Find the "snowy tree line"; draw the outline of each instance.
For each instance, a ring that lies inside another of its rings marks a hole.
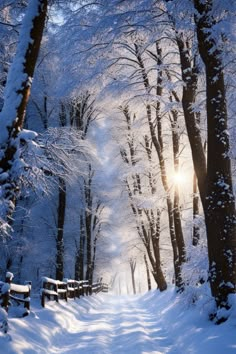
[[[135,291],[135,261],[140,260],[145,268],[150,289],[150,270],[157,287],[163,292],[168,286],[167,272],[171,269],[177,291],[185,293],[191,287],[194,301],[201,288],[209,287],[217,308],[212,316],[219,323],[228,316],[221,310],[230,310],[230,295],[235,293],[236,273],[234,171],[234,147],[232,143],[234,136],[234,80],[235,45],[234,24],[235,6],[230,1],[170,0],[137,1],[133,0],[49,2],[39,1],[4,1],[1,7],[1,88],[3,105],[0,117],[1,131],[1,211],[2,249],[6,254],[11,247],[21,248],[22,239],[26,240],[29,235],[23,214],[27,204],[33,202],[32,187],[39,196],[41,207],[36,210],[32,228],[51,235],[40,250],[32,252],[45,259],[53,257],[51,270],[59,280],[73,270],[73,277],[85,277],[91,282],[96,268],[97,246],[99,250],[101,272],[107,267],[105,246],[109,249],[105,235],[110,227],[109,213],[112,203],[106,188],[106,181],[98,177],[100,153],[91,144],[98,145],[102,128],[108,130],[112,138],[107,144],[102,160],[109,156],[109,147],[117,152],[111,157],[117,169],[121,193],[120,208],[129,207],[123,212],[134,238],[127,240],[130,253],[129,262]],[[37,214],[47,198],[54,205],[41,228],[37,224]],[[187,181],[181,185],[183,165],[188,169]],[[163,253],[163,245],[167,242],[172,247],[168,255]],[[6,258],[5,268],[12,267],[12,256]],[[25,256],[23,250],[19,255],[19,270]],[[74,216],[76,220],[75,231],[69,223]],[[41,262],[38,272],[44,271]],[[31,90],[32,76],[35,82]],[[68,206],[72,202],[75,208]]]

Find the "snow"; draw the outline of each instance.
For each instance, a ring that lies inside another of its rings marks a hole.
[[[171,290],[162,294],[153,291],[142,296],[129,297],[125,296],[115,296],[108,294],[82,298],[76,301],[69,299],[68,303],[60,300],[59,304],[53,301],[47,302],[46,310],[41,308],[39,296],[32,299],[31,307],[32,311],[27,318],[17,318],[10,310],[9,315],[10,328],[8,336],[0,336],[0,352],[7,353],[123,353],[177,353],[224,353],[236,352],[235,327],[235,317],[232,311],[228,323],[216,326],[207,320],[212,304],[212,298],[196,303],[201,300],[202,288],[197,286],[199,279],[207,279],[208,275],[207,251],[206,247],[191,252],[191,260],[184,266],[184,275],[187,283],[196,288],[193,298],[193,291],[189,285],[190,292],[177,297]],[[94,149],[94,166],[97,174],[96,156],[102,161],[102,166],[106,171],[94,180],[101,183],[95,191],[95,197],[99,197],[108,204],[106,212],[107,224],[102,231],[103,241],[98,246],[98,260],[96,264],[96,271],[103,276],[119,273],[117,277],[126,277],[128,293],[129,275],[125,262],[133,251],[133,246],[142,248],[135,234],[135,226],[130,216],[128,202],[125,198],[123,185],[120,187],[120,172],[125,171],[124,175],[133,179],[132,173],[141,173],[148,176],[149,171],[155,171],[155,194],[154,196],[148,183],[144,178],[145,195],[134,199],[138,206],[148,209],[163,208],[163,193],[159,186],[159,170],[156,166],[155,158],[150,166],[140,153],[137,157],[135,167],[129,170],[125,167],[119,168],[119,161],[115,158],[118,154],[111,136],[116,129],[116,137],[120,144],[123,144],[125,132],[121,128],[117,129],[118,121],[116,110],[122,100],[130,100],[132,111],[137,112],[135,122],[133,126],[138,148],[147,130],[144,120],[145,116],[145,102],[151,103],[160,102],[163,115],[167,117],[169,112],[174,109],[179,110],[182,120],[182,106],[177,102],[169,102],[169,91],[176,90],[178,94],[182,92],[182,85],[180,81],[180,73],[176,62],[175,46],[170,46],[171,52],[171,58],[166,60],[166,69],[173,60],[172,70],[176,72],[172,82],[165,82],[164,96],[160,99],[154,95],[156,84],[156,62],[144,55],[145,47],[152,49],[149,45],[152,37],[145,38],[145,32],[141,33],[140,51],[144,57],[150,77],[150,82],[153,86],[151,93],[147,95],[137,78],[141,77],[137,68],[122,64],[121,69],[115,68],[104,72],[104,83],[97,94],[99,99],[104,96],[99,105],[102,113],[106,112],[107,118],[112,118],[112,122],[104,123],[105,119],[100,117],[90,138],[94,138],[94,145],[99,145],[98,152]],[[108,17],[103,16],[102,9],[96,14],[97,10],[95,6],[91,13],[91,19],[88,23],[92,23],[94,19],[98,19],[93,28],[80,31],[76,17],[70,24],[74,35],[67,32],[65,26],[64,31],[67,38],[71,37],[74,41],[62,40],[63,37],[52,35],[58,38],[58,51],[65,54],[54,58],[49,52],[54,52],[50,39],[48,48],[42,48],[43,65],[39,65],[37,71],[44,68],[36,78],[35,92],[36,96],[35,103],[42,108],[41,93],[48,95],[48,112],[53,112],[52,106],[59,106],[59,93],[56,97],[55,92],[78,92],[80,81],[96,90],[102,80],[98,78],[95,86],[82,78],[91,76],[92,65],[81,65],[76,54],[72,55],[72,50],[69,45],[76,49],[85,63],[89,64],[82,54],[79,37],[87,34],[82,40],[88,42],[84,48],[93,45],[96,49],[96,37],[91,42],[90,32],[97,30],[101,26],[97,40],[101,39],[103,30],[102,23],[108,22],[104,28],[108,41],[114,36],[110,32],[109,26],[113,26]],[[15,264],[10,269],[17,269],[16,277],[23,279],[31,279],[34,285],[43,274],[53,275],[55,243],[55,218],[57,205],[53,197],[57,197],[57,189],[50,191],[53,196],[50,200],[40,201],[37,206],[31,204],[30,198],[34,199],[33,195],[27,200],[19,204],[22,209],[27,204],[29,211],[25,220],[18,214],[19,226],[15,233],[16,238],[4,248],[6,255],[2,262],[5,268],[5,258],[9,255],[9,259],[13,259]],[[45,171],[55,171],[64,176],[65,170],[70,176],[72,170],[79,174],[85,171],[77,161],[78,155],[81,150],[81,145],[75,135],[65,135],[65,129],[52,128],[44,135],[39,135],[37,141],[40,145],[30,140],[37,138],[36,134],[30,130],[23,130],[14,143],[19,144],[23,139],[28,144],[22,144],[22,152],[31,158],[22,160],[20,151],[14,166],[29,173],[31,168],[25,169],[24,161],[32,168],[33,172],[27,186],[42,180],[40,167],[46,166]],[[65,231],[65,277],[73,277],[74,263],[74,257],[71,251],[75,242],[79,241],[79,223],[73,221],[80,219],[78,209],[83,207],[83,201],[78,203],[79,197],[80,181],[76,180],[76,186],[70,177],[71,185],[67,187],[67,199],[71,209],[67,207]],[[18,51],[18,61],[14,64],[20,73],[16,82],[12,79],[14,72],[12,71],[8,80],[8,91],[4,94],[7,103],[0,118],[8,107],[9,112],[7,124],[11,124],[14,118],[18,102],[14,92],[22,80],[26,79],[27,84],[31,85],[31,77],[25,78],[23,71],[23,55],[25,51],[22,47]],[[124,44],[110,53],[104,49],[103,57],[99,58],[101,51],[96,52],[93,59],[99,73],[105,68],[103,62],[109,63],[117,55],[126,55],[125,46],[129,47],[132,43],[127,39],[127,43],[121,36],[117,36]],[[169,243],[167,239],[166,215],[164,210],[161,216],[161,241],[162,259],[171,269],[166,269],[172,278]],[[143,20],[139,24],[144,24],[149,13],[152,17],[154,12],[150,11],[152,2],[130,0],[129,10],[147,8],[147,11],[136,11],[130,21],[136,23],[132,19]],[[180,15],[177,21],[177,30],[185,35],[193,34],[190,22],[193,16],[187,16],[182,10],[175,13]],[[192,111],[202,113],[202,120],[205,121],[205,92],[198,92],[198,99]],[[38,111],[36,116],[33,109],[29,114],[29,128],[36,126],[41,126],[41,117]],[[122,11],[126,10],[121,1],[100,2],[107,5],[107,13],[111,15],[113,8],[117,10],[118,2]],[[125,13],[115,17],[116,32],[121,32],[123,26],[126,22]],[[160,26],[156,24],[156,28],[152,27],[153,22],[147,22],[152,29],[155,40],[168,34],[160,31]],[[175,15],[174,10],[181,9],[187,1],[175,1],[176,5],[169,3],[170,13]],[[5,142],[4,133],[8,138],[5,122],[0,122],[0,126],[4,124],[3,128],[0,132],[0,141]],[[188,225],[183,225],[186,231],[185,238],[189,241],[192,228],[188,217]],[[141,277],[140,287],[146,285],[144,273],[137,274],[137,284]],[[54,119],[58,116],[58,109],[52,116],[48,113],[49,124],[55,125]],[[219,178],[219,185],[222,189],[222,194],[228,191],[227,184]],[[186,208],[190,209],[189,204],[183,201],[183,221],[187,215]],[[183,164],[190,163],[186,150],[181,157]],[[165,146],[170,132],[165,122]],[[177,129],[184,137],[185,133],[182,122]],[[39,155],[43,158],[36,168],[34,161]],[[3,182],[12,176],[4,173],[0,176]],[[211,271],[214,276],[217,269],[216,264],[212,263]],[[182,192],[187,199],[188,190],[185,184]],[[58,295],[52,290],[40,290],[44,293]],[[22,43],[26,46],[30,41],[28,34]],[[38,87],[41,75],[45,79],[45,83]],[[45,277],[44,281],[53,281],[57,286],[60,282]],[[103,86],[114,78],[114,83],[110,83],[104,91]],[[79,17],[84,17],[84,28],[87,18],[83,12]],[[24,31],[30,28],[32,24],[30,19]],[[204,90],[204,83],[199,82],[199,89]],[[170,54],[167,48],[163,52],[164,57]],[[205,132],[202,122],[197,128]],[[167,148],[165,156],[169,162],[169,151]],[[54,168],[50,165],[52,158],[56,162]],[[197,42],[193,39],[193,53]],[[47,53],[53,59],[50,64],[48,58]],[[44,149],[48,158],[44,162]],[[131,134],[126,141],[132,142]],[[186,140],[182,140],[181,144],[185,146]],[[218,205],[223,205],[223,201],[219,200]],[[202,235],[205,230],[202,225],[201,231]],[[230,287],[231,283],[221,284]],[[83,167],[88,159],[84,158]],[[123,268],[125,275],[120,276]],[[37,1],[31,1],[32,7]],[[187,7],[187,13],[193,10]],[[54,189],[48,184],[47,189]],[[127,54],[129,60],[133,55]],[[64,52],[65,47],[71,50]],[[54,67],[51,74],[49,68]],[[46,72],[45,65],[49,65]],[[196,224],[201,225],[199,219]],[[51,37],[48,31],[47,38]],[[187,69],[184,74],[189,74]],[[107,142],[103,137],[108,137]],[[63,49],[61,44],[66,45]],[[83,151],[89,150],[84,147]],[[60,292],[66,291],[61,288]],[[204,80],[199,76],[200,81]],[[57,81],[52,80],[53,76]]]
[[[6,274],[6,278],[12,280],[14,277],[13,273],[12,273],[8,271]]]
[[[52,279],[53,278],[43,277],[42,277],[41,281],[42,279],[42,284],[44,282],[51,283],[57,285],[59,282],[60,284],[60,281]]]
[[[1,288],[1,293],[4,294],[8,293],[10,290],[10,284],[6,283],[4,283]]]
[[[44,293],[44,294],[57,296],[58,294],[59,293],[53,290],[45,289],[41,289],[41,294]]]
[[[20,103],[22,98],[19,93],[22,89],[22,84],[26,81],[29,86],[32,82],[32,78],[28,77],[25,71],[25,55],[27,51],[29,45],[32,41],[30,34],[31,30],[33,26],[33,20],[38,13],[39,1],[31,1],[28,6],[28,10],[26,15],[25,15],[20,34],[19,42],[13,64],[11,66],[7,79],[7,83],[6,88],[4,94],[4,105],[1,113],[0,114],[0,145],[3,146],[7,141],[9,134],[8,127],[12,126],[13,123],[17,117],[16,116],[17,109]]]
[[[19,293],[23,293],[27,292],[25,293],[29,292],[30,288],[31,288],[30,285],[25,285],[13,284],[14,283],[10,284],[10,287],[12,291]]]
[[[19,139],[26,141],[30,140],[30,141],[36,138],[39,135],[36,132],[24,129],[18,134]]]
[[[236,347],[235,327],[236,321],[236,314],[231,314],[229,321],[217,326],[208,320],[208,311],[210,306],[207,302],[191,305],[182,300],[184,295],[177,295],[172,288],[162,293],[153,290],[143,295],[127,296],[118,296],[110,294],[102,294],[85,297],[75,300],[70,299],[66,302],[62,300],[58,303],[51,301],[45,309],[40,307],[38,297],[32,298],[32,310],[28,317],[16,318],[13,312],[9,314],[9,329],[8,334],[1,334],[0,339],[1,352],[8,354],[58,353],[111,354],[184,354],[210,354],[235,353]]]

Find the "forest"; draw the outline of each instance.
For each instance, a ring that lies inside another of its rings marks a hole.
[[[0,0],[0,7],[0,273],[0,278],[4,280],[6,272],[13,272],[16,283],[31,280],[35,290],[39,289],[42,277],[47,276],[61,281],[65,278],[88,281],[89,285],[102,278],[115,295],[144,293],[152,288],[164,293],[173,285],[178,296],[192,304],[202,300],[204,296],[212,299],[213,305],[209,317],[216,325],[227,321],[234,302],[236,287],[236,225],[235,202],[236,173],[234,140],[236,135],[235,126],[236,2],[228,0]]]

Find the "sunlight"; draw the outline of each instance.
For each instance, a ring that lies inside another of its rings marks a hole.
[[[179,171],[173,175],[173,180],[176,185],[183,185],[186,181],[186,176],[182,173]]]

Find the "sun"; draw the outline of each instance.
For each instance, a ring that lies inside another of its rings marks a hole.
[[[182,173],[180,171],[176,172],[173,176],[173,180],[176,185],[183,185],[186,181],[186,176]]]

